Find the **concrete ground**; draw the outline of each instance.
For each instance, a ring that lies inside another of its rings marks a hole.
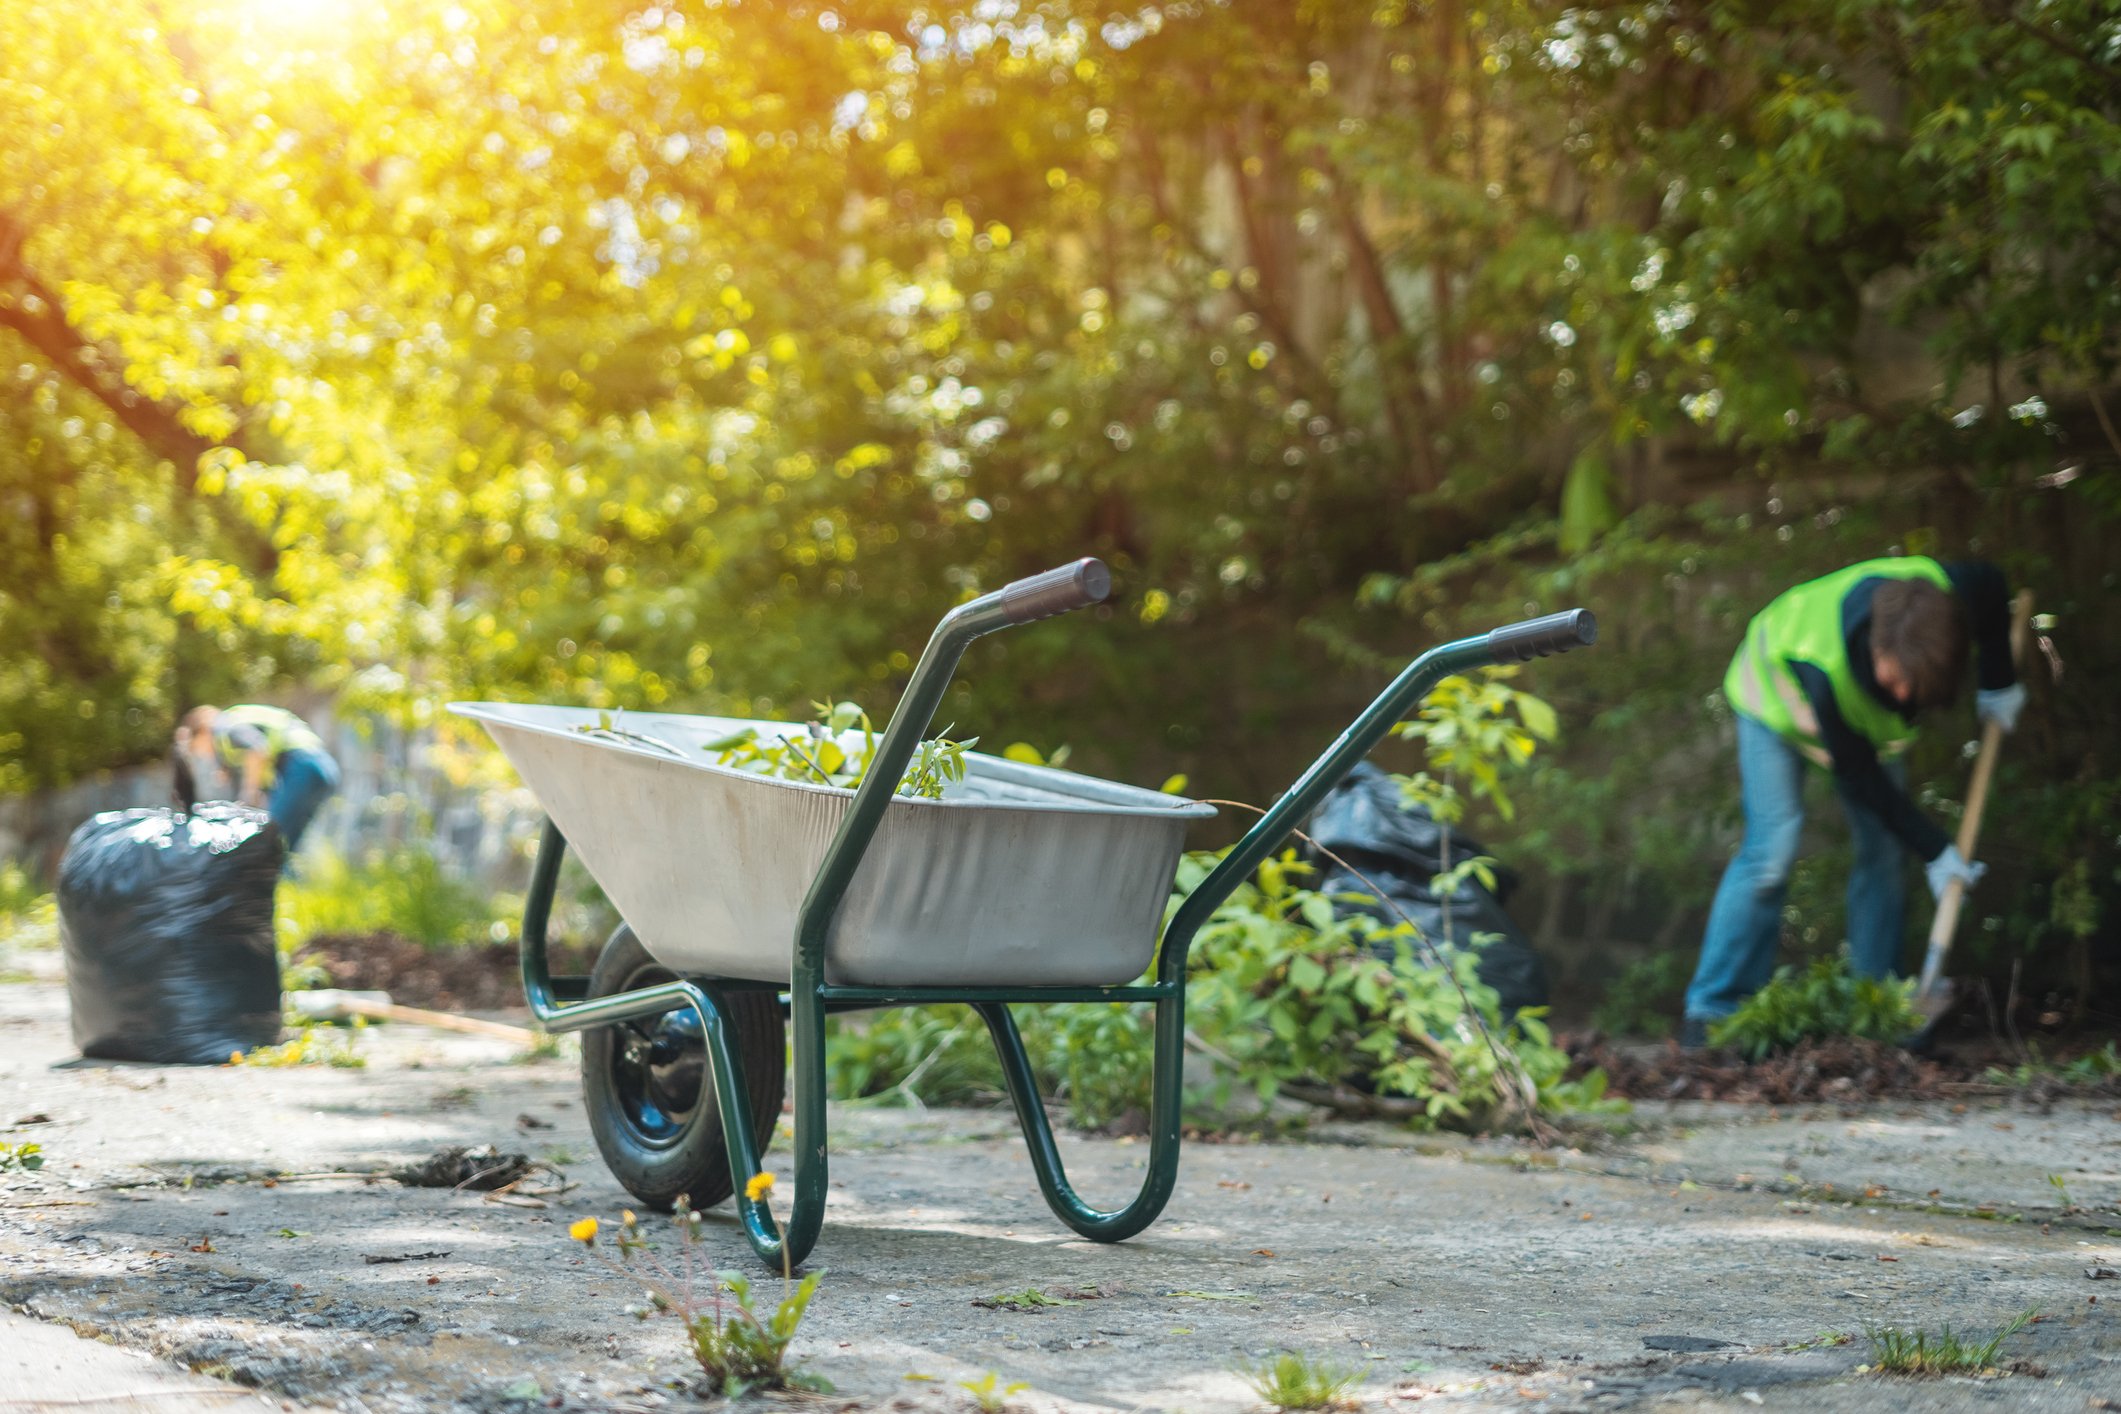
[[[1077,1241],[1045,1211],[1007,1113],[835,1108],[832,1207],[812,1265],[826,1274],[795,1355],[839,1390],[819,1407],[971,1410],[966,1383],[993,1373],[1018,1410],[1256,1409],[1238,1367],[1288,1349],[1364,1374],[1356,1395],[1367,1409],[2076,1411],[2121,1407],[2120,1281],[2121,1177],[2121,1126],[2110,1106],[2033,1109],[1993,1102],[1777,1113],[1732,1107],[1640,1107],[1624,1133],[1583,1132],[1562,1149],[1420,1136],[1378,1125],[1318,1124],[1303,1142],[1189,1143],[1176,1196],[1156,1227],[1118,1247]],[[33,980],[0,986],[0,1143],[39,1142],[50,1160],[38,1174],[0,1173],[0,1304],[138,1355],[88,1345],[48,1361],[0,1358],[0,1409],[92,1408],[140,1374],[183,1383],[158,1409],[254,1401],[354,1410],[666,1409],[696,1404],[676,1324],[625,1315],[642,1294],[566,1238],[577,1217],[613,1219],[628,1200],[595,1157],[569,1058],[526,1059],[503,1041],[376,1027],[355,1042],[365,1069],[71,1067],[63,987]],[[1986,1334],[2027,1309],[2041,1318],[2004,1345],[2005,1374],[1920,1381],[1869,1374],[1866,1329],[1895,1326]],[[372,1175],[446,1145],[492,1143],[548,1161],[571,1185],[540,1200],[408,1187]],[[1064,1143],[1085,1194],[1112,1202],[1133,1192],[1146,1145],[1079,1137]],[[725,1210],[707,1216],[704,1249],[716,1266],[755,1266]],[[1029,1290],[1058,1303],[1011,1310],[988,1299]],[[129,1361],[95,1384],[88,1357]]]

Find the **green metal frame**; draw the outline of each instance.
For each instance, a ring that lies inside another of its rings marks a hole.
[[[525,908],[520,967],[530,1009],[548,1031],[573,1031],[690,1006],[701,1019],[742,1226],[756,1254],[773,1270],[803,1262],[820,1235],[828,1188],[824,1020],[836,1010],[952,1002],[973,1005],[990,1031],[1042,1193],[1060,1220],[1083,1237],[1113,1243],[1137,1234],[1157,1219],[1175,1187],[1180,1149],[1186,970],[1192,940],[1203,923],[1347,773],[1444,677],[1525,654],[1497,632],[1452,642],[1423,653],[1325,750],[1181,904],[1164,932],[1150,983],[1104,987],[869,987],[828,985],[823,974],[828,930],[910,758],[971,641],[1015,622],[999,594],[954,609],[932,635],[800,910],[789,988],[795,1121],[793,1190],[786,1230],[743,1190],[761,1164],[736,1047],[718,994],[727,989],[764,986],[702,977],[588,1000],[586,978],[552,978],[547,965],[547,925],[566,840],[547,822]],[[1103,1211],[1084,1202],[1068,1180],[1009,1002],[1036,1003],[1149,1002],[1156,1006],[1148,1171],[1136,1196],[1122,1207]]]

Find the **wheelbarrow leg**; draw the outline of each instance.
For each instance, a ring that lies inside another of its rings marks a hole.
[[[992,1002],[974,1004],[992,1034],[1005,1079],[1043,1195],[1056,1216],[1080,1235],[1099,1242],[1118,1242],[1135,1235],[1156,1221],[1174,1190],[1180,1153],[1184,1016],[1183,986],[1176,994],[1157,1000],[1150,1122],[1151,1148],[1146,1176],[1136,1197],[1120,1209],[1097,1210],[1082,1200],[1068,1180],[1021,1036],[1006,1003]]]
[[[768,1205],[751,1198],[745,1190],[761,1169],[761,1153],[753,1138],[753,1114],[731,1023],[714,986],[681,979],[634,991],[582,1001],[562,1002],[550,973],[547,958],[547,928],[566,842],[556,825],[546,823],[526,901],[521,957],[525,995],[534,1016],[552,1032],[572,1031],[688,1006],[697,1014],[719,1106],[738,1216],[753,1250],[771,1267],[795,1266],[805,1258],[818,1238],[828,1184],[824,1140],[824,1012],[815,973],[798,966],[792,994],[797,1124],[795,1192],[786,1233],[776,1225]]]

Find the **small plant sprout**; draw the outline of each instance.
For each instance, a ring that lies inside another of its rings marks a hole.
[[[2077,1211],[2065,1178],[2060,1173],[2050,1173],[2047,1180],[2057,1191],[2061,1198],[2063,1214],[2068,1214]]]
[[[632,1210],[621,1213],[614,1261],[597,1248],[602,1226],[594,1216],[573,1222],[567,1232],[605,1266],[644,1288],[650,1305],[630,1312],[645,1321],[662,1312],[675,1316],[683,1326],[710,1393],[732,1399],[753,1391],[795,1388],[830,1390],[829,1383],[788,1366],[787,1354],[821,1278],[817,1272],[786,1288],[775,1310],[763,1315],[757,1310],[751,1282],[739,1272],[709,1270],[698,1256],[699,1218],[681,1196],[674,1214],[679,1251],[675,1266],[654,1254]],[[746,1185],[763,1193],[771,1186],[770,1176],[761,1174]],[[708,1288],[704,1298],[696,1289],[703,1280]]]
[[[33,1143],[12,1144],[0,1143],[0,1173],[11,1171],[31,1172],[40,1169],[45,1161],[40,1145]]]
[[[1954,1374],[1975,1374],[1995,1368],[1999,1352],[2007,1339],[2030,1326],[2040,1316],[2036,1309],[2025,1309],[1989,1339],[1977,1342],[1955,1334],[1947,1324],[1935,1337],[1925,1331],[1906,1331],[1895,1328],[1867,1328],[1866,1333],[1873,1354],[1870,1368],[1880,1373],[1913,1376],[1940,1376]]]
[[[1351,1408],[1356,1402],[1350,1393],[1363,1378],[1362,1371],[1342,1368],[1300,1352],[1285,1352],[1255,1364],[1239,1366],[1236,1372],[1263,1402],[1277,1409],[1299,1411]]]
[[[958,1381],[958,1386],[969,1393],[977,1409],[983,1414],[999,1414],[1007,1408],[1010,1399],[1030,1388],[1029,1383],[1015,1382],[1002,1385],[996,1372],[989,1371],[981,1379]]]

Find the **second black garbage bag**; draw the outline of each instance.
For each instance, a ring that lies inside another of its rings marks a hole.
[[[1548,983],[1543,965],[1528,936],[1505,911],[1504,904],[1517,881],[1514,874],[1498,862],[1493,893],[1470,875],[1445,896],[1437,892],[1434,880],[1469,857],[1491,854],[1485,845],[1455,828],[1447,830],[1420,805],[1407,803],[1395,778],[1364,762],[1329,793],[1314,813],[1307,831],[1318,844],[1346,861],[1361,877],[1329,858],[1318,858],[1320,892],[1340,896],[1334,905],[1339,916],[1368,915],[1396,924],[1403,913],[1440,952],[1477,947],[1476,969],[1481,982],[1497,991],[1502,1016],[1549,1003]],[[1396,908],[1369,899],[1382,892]]]

